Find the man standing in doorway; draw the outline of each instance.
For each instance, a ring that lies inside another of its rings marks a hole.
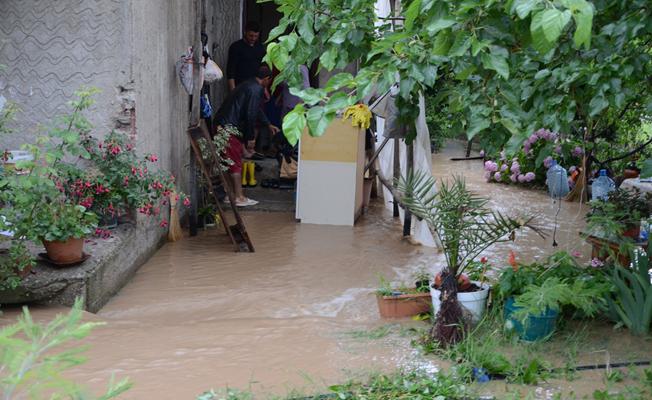
[[[243,207],[255,205],[257,201],[245,197],[242,188],[242,159],[245,148],[249,151],[253,151],[255,144],[255,127],[257,122],[268,128],[273,135],[279,132],[279,128],[271,124],[262,111],[260,107],[264,97],[265,88],[270,85],[272,77],[271,71],[266,65],[258,67],[254,77],[239,84],[227,97],[215,115],[214,123],[217,127],[217,135],[221,134],[222,128],[228,125],[235,127],[241,133],[241,137],[231,136],[224,155],[233,162],[229,170],[235,197],[236,206]]]
[[[260,25],[256,22],[248,22],[246,25],[243,39],[237,41],[231,44],[228,54],[227,71],[227,79],[229,91],[233,91],[239,84],[251,78],[255,77],[258,70],[265,55],[265,47],[259,42],[260,32]]]

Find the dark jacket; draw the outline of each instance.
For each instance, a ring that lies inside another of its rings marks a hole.
[[[264,125],[269,125],[269,121],[263,112],[261,106],[264,96],[264,89],[255,78],[246,81],[237,86],[227,97],[216,113],[214,120],[215,124],[223,126],[230,125],[237,127],[239,131],[243,133],[243,143],[255,139],[255,133],[254,129],[257,121]]]
[[[227,66],[227,79],[234,79],[236,86],[248,79],[255,77],[258,70],[265,55],[265,47],[259,42],[255,43],[254,46],[250,46],[244,39],[234,42],[229,48]]]

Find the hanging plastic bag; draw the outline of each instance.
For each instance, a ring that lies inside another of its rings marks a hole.
[[[213,113],[213,112],[208,95],[204,94],[200,99],[201,113],[201,118],[206,119],[212,118],[211,117]]]
[[[184,88],[188,94],[192,94],[193,90],[193,54],[192,49],[189,49],[187,53],[179,58],[175,64],[176,72]]]
[[[205,65],[204,76],[204,80],[209,83],[223,79],[223,73],[217,64],[212,59],[208,59]]]

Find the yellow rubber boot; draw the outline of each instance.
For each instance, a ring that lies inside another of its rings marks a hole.
[[[247,163],[247,168],[249,176],[248,185],[248,186],[253,187],[257,186],[257,182],[255,178],[255,163],[252,161],[248,162]]]
[[[248,162],[243,162],[241,174],[241,183],[243,187],[246,187],[247,185],[248,164]]]

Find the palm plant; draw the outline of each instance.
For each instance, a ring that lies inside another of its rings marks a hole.
[[[461,307],[457,301],[457,281],[462,272],[484,251],[494,244],[513,240],[516,230],[527,227],[544,237],[543,232],[532,224],[534,217],[510,217],[487,208],[488,200],[469,191],[463,178],[457,176],[450,182],[442,182],[438,191],[435,191],[435,180],[431,175],[420,172],[410,172],[407,177],[399,180],[397,188],[403,195],[403,204],[416,216],[426,221],[430,229],[441,244],[446,258],[446,268],[442,271],[441,298],[441,307],[430,335],[435,340],[444,345],[455,343],[463,336],[463,316]]]

